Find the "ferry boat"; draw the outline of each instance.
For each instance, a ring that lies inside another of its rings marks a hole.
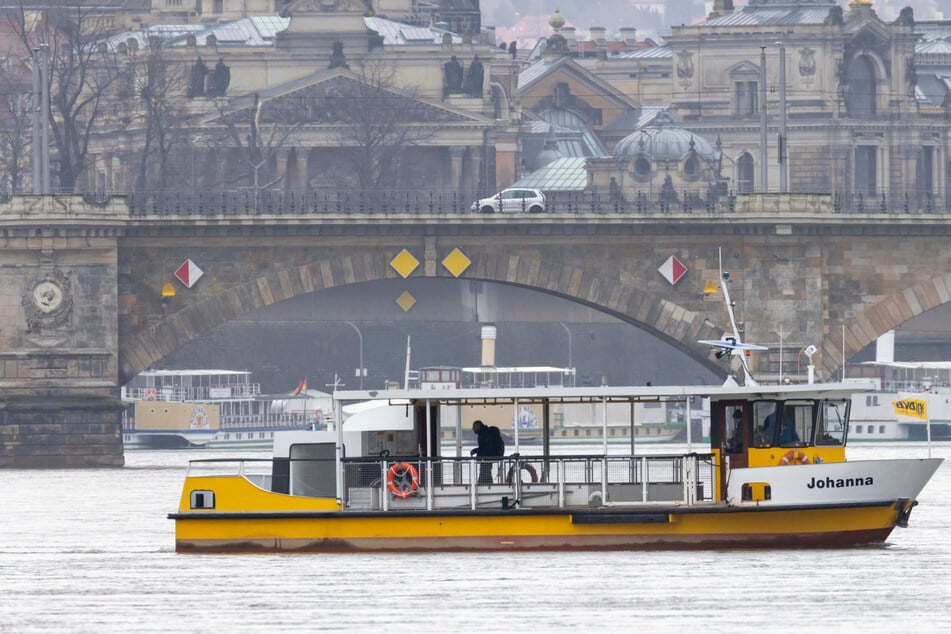
[[[177,552],[291,552],[654,549],[835,547],[884,543],[896,526],[906,527],[920,492],[943,461],[937,458],[846,461],[852,393],[874,387],[870,384],[738,385],[732,381],[722,386],[408,390],[335,392],[335,406],[379,399],[391,406],[372,409],[323,431],[276,432],[272,459],[191,460],[173,519]],[[673,454],[613,453],[604,434],[602,447],[589,453],[554,453],[548,439],[553,405],[571,403],[606,409],[609,403],[644,403],[660,398],[710,399],[710,439],[708,447]],[[543,444],[538,452],[520,445],[518,425],[507,456],[487,462],[472,457],[461,443],[449,449],[441,444],[439,413],[446,407],[499,405],[534,405],[542,409]]]
[[[267,395],[261,393],[260,384],[252,381],[251,371],[199,369],[195,370],[151,370],[142,372],[122,389],[121,397],[126,404],[123,420],[123,441],[125,449],[231,448],[236,449],[272,449],[274,431],[293,429],[302,430],[322,426],[332,414],[332,400],[329,395],[307,392],[305,381],[298,386],[297,394]]]
[[[876,391],[856,395],[853,400],[850,435],[854,441],[907,441],[946,440],[951,439],[951,362],[891,362],[870,362],[851,368],[852,376],[873,377],[877,385]]]

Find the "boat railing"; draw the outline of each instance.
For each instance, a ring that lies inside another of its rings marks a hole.
[[[157,400],[175,402],[211,402],[235,399],[255,399],[261,395],[260,383],[242,383],[241,384],[223,385],[218,386],[214,385],[183,386],[179,385],[141,386],[124,387],[124,397],[133,400]]]
[[[940,380],[908,379],[903,380],[897,379],[886,379],[882,384],[883,391],[896,392],[922,392],[931,391],[937,388],[944,388],[948,387],[948,383]]]
[[[471,458],[428,458],[416,456],[387,456],[376,458],[350,458],[343,460],[345,507],[353,509],[430,509],[467,507],[472,509],[501,504],[505,507],[516,505],[524,508],[541,507],[591,507],[646,504],[664,502],[691,504],[713,501],[714,468],[711,454],[640,456],[511,456],[494,460]]]
[[[272,458],[202,458],[189,460],[186,477],[219,476],[227,475],[231,476],[236,475],[246,478],[256,485],[266,490],[272,490]]]
[[[265,416],[258,414],[220,415],[220,426],[222,430],[237,430],[267,428],[305,428],[311,426],[315,421],[313,413],[307,412],[294,412],[290,413],[271,413]]]

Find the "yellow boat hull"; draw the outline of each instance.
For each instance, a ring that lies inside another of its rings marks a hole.
[[[824,507],[785,507],[731,506],[721,503],[694,506],[650,505],[606,508],[454,510],[433,511],[417,510],[362,511],[340,510],[333,499],[295,497],[263,491],[241,477],[190,478],[184,490],[207,489],[216,491],[216,509],[191,510],[184,494],[179,511],[168,516],[176,521],[176,549],[181,552],[295,551],[300,552],[518,550],[619,550],[809,547],[846,546],[884,542],[895,526],[905,522],[914,503],[903,500],[859,505],[835,505]]]

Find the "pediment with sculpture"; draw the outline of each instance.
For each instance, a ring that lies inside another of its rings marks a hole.
[[[281,15],[286,16],[320,13],[357,13],[361,15],[373,15],[372,3],[368,0],[296,0],[288,5],[281,11]]]
[[[282,95],[269,98],[263,96],[258,122],[264,124],[328,124],[353,122],[355,112],[360,110],[353,104],[372,99],[375,108],[392,109],[400,114],[398,121],[406,123],[446,123],[472,121],[478,117],[468,118],[459,114],[424,102],[409,95],[382,87],[364,84],[351,77],[339,76]],[[228,115],[229,119],[233,117],[236,122],[247,117],[239,111]],[[385,120],[394,121],[392,115],[388,115]]]

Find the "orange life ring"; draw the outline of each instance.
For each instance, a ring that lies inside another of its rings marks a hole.
[[[531,464],[522,462],[520,466],[521,470],[526,471],[530,476],[532,483],[538,483],[538,476],[536,471]],[[512,484],[515,473],[515,466],[513,465],[509,470],[506,479],[506,484]]]
[[[413,465],[407,462],[399,462],[393,464],[387,472],[386,482],[388,490],[397,498],[405,499],[416,494],[419,488],[419,479],[418,472]]]
[[[158,394],[156,388],[147,388],[145,391],[145,396],[147,400],[156,400]]]
[[[808,455],[801,451],[793,450],[789,450],[783,457],[780,462],[780,465],[799,464],[809,464],[810,460]]]

